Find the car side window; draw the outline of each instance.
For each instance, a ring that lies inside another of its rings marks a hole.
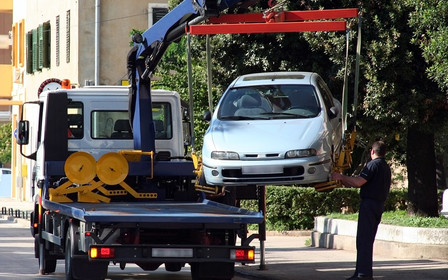
[[[330,108],[334,106],[333,97],[331,93],[325,83],[320,79],[317,80],[318,87],[319,92],[320,90],[326,109],[328,115],[330,111]]]

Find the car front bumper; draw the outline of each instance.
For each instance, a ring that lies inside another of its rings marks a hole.
[[[329,181],[329,174],[331,170],[332,163],[330,158],[325,158],[323,155],[309,158],[289,159],[262,161],[232,160],[214,160],[204,161],[203,167],[203,171],[207,184],[214,185],[278,185],[309,184]]]

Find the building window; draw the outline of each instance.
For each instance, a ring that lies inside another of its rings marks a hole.
[[[153,25],[164,16],[168,13],[168,6],[167,4],[155,3],[152,3],[148,4],[148,25],[149,27]]]
[[[60,17],[59,14],[56,18],[56,32],[55,36],[56,36],[55,40],[56,44],[55,48],[56,62],[56,66],[59,66],[60,64]]]
[[[69,63],[70,63],[70,11],[69,9],[66,13],[66,62]]]

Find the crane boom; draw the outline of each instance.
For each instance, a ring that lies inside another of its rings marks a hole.
[[[130,51],[127,58],[128,78],[130,83],[129,106],[130,121],[133,129],[134,141],[134,149],[146,152],[155,150],[155,133],[152,115],[150,81],[150,77],[169,45],[185,34],[187,26],[199,23],[211,16],[216,16],[221,12],[229,8],[246,7],[258,2],[253,0],[184,0],[171,11],[142,34],[139,34],[133,38],[135,45]]]

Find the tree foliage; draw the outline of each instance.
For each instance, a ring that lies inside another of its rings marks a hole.
[[[183,101],[189,102],[188,80],[187,57],[187,41],[184,36],[177,44],[171,44],[158,66],[156,74],[157,78],[153,81],[153,88],[159,88],[178,91]],[[207,127],[207,123],[203,119],[203,113],[207,110],[208,106],[207,77],[206,65],[202,60],[203,55],[197,45],[199,42],[194,39],[191,46],[192,50],[192,63],[193,99],[193,120],[195,124],[194,130],[195,142],[195,150],[200,152],[202,145],[203,136]]]
[[[351,118],[351,126],[358,126],[358,141],[365,144],[381,139],[388,143],[391,156],[408,166],[410,202],[409,213],[425,216],[437,216],[437,207],[435,173],[435,146],[441,152],[445,151],[447,137],[440,137],[440,127],[444,127],[447,117],[446,92],[448,85],[448,30],[447,19],[448,5],[446,1],[427,0],[421,1],[414,0],[396,1],[383,0],[369,1],[344,0],[285,1],[285,10],[308,10],[342,8],[359,8],[362,13],[362,39],[358,106],[350,111],[351,116],[357,115],[357,119]],[[345,57],[345,32],[309,32],[308,33],[217,35],[212,37],[213,54],[212,58],[214,94],[215,103],[229,83],[237,76],[251,72],[292,70],[313,71],[323,76],[335,96],[341,98]],[[167,55],[159,67],[162,79],[159,85],[164,84],[182,93],[187,90],[186,81],[185,49],[183,43]],[[194,92],[200,115],[206,107],[205,62],[203,37],[197,36],[193,41]],[[354,19],[349,34],[349,92],[353,92],[355,48],[358,20]],[[260,11],[268,8],[268,0],[261,0],[250,11]],[[207,124],[202,123],[196,129],[196,136],[202,136]],[[427,150],[416,152],[421,142]],[[353,95],[348,104],[354,104]]]
[[[447,16],[448,12],[448,2],[443,0],[407,0],[406,2],[413,10],[410,16],[409,22],[411,27],[415,29],[415,33],[412,41],[419,46],[423,52],[423,56],[428,64],[426,71],[429,77],[435,81],[442,89],[447,90],[448,88],[448,20]]]

